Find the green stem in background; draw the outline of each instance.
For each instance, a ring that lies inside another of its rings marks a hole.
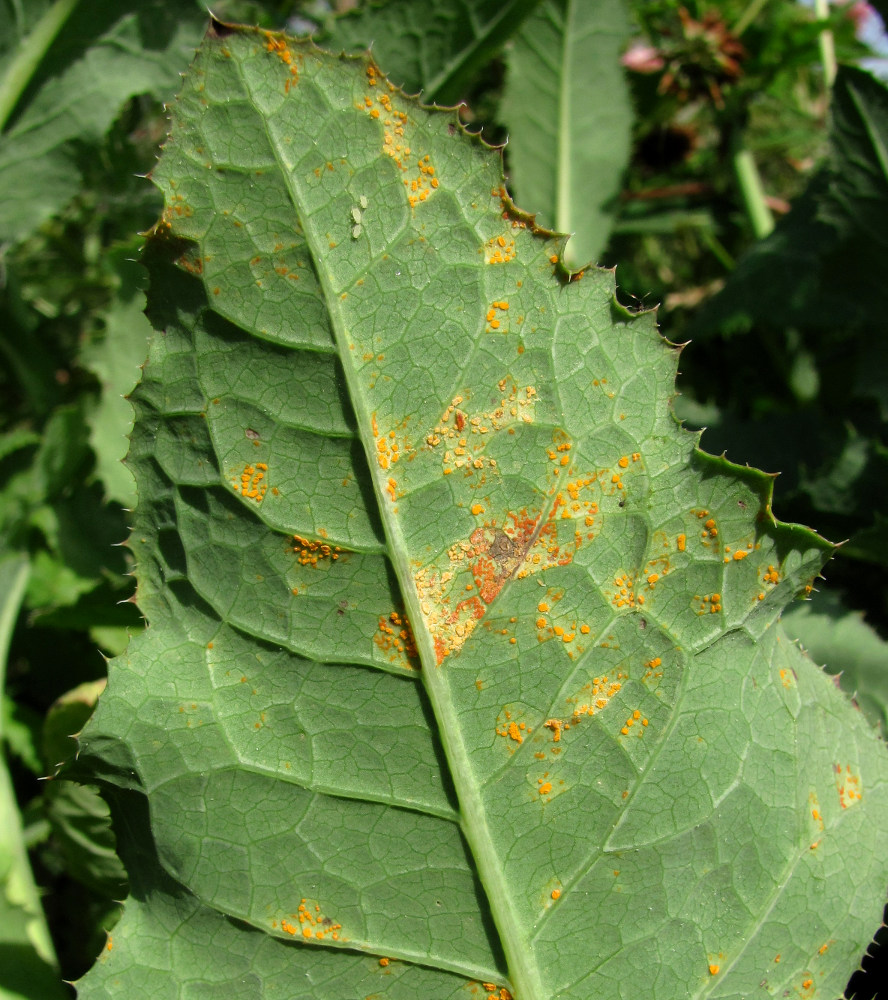
[[[837,66],[834,37],[832,30],[824,26],[819,33],[819,45],[825,80],[828,91],[831,90],[836,76]],[[829,19],[829,0],[815,0],[814,5],[815,14],[818,21],[825,22]]]
[[[55,4],[47,10],[26,39],[22,41],[0,84],[0,132],[4,129],[22,94],[32,78],[35,71],[66,21],[80,0],[56,0]]]
[[[745,209],[757,239],[762,239],[771,233],[774,227],[774,217],[766,201],[761,177],[754,159],[750,151],[744,147],[739,147],[733,154],[732,158],[735,175]]]
[[[712,253],[725,269],[728,272],[733,271],[737,263],[734,258],[710,229],[700,228],[700,240]]]
[[[0,883],[7,902],[25,914],[26,924],[22,936],[27,938],[42,961],[53,966],[57,966],[55,954],[43,911],[38,889],[34,881],[27,855],[18,806],[4,759],[0,759]],[[12,635],[24,595],[31,567],[26,555],[5,555],[0,561],[0,693],[3,689],[7,657]],[[0,744],[2,744],[2,714],[0,714]]]
[[[756,18],[769,1],[767,0],[751,0],[746,9],[731,29],[734,36],[739,37],[750,25]]]

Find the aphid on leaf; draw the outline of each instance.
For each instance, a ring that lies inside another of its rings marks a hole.
[[[362,232],[363,210],[367,208],[368,202],[366,196],[361,195],[359,199],[360,207],[354,205],[351,209],[351,217],[354,224],[351,235],[353,239],[358,239]]]

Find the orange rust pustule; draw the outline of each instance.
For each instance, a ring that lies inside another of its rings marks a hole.
[[[448,563],[441,567],[419,567],[414,577],[419,596],[424,623],[434,638],[437,664],[460,649],[486,614],[487,608],[520,565],[533,538],[533,532],[540,515],[529,515],[525,509],[519,514],[509,514],[506,527],[502,528],[490,521],[473,531],[470,537],[451,546],[447,552]],[[464,575],[467,570],[472,574],[472,583],[467,582]],[[457,601],[457,594],[472,594]]]
[[[298,83],[298,70],[293,55],[285,38],[281,36],[276,36],[267,32],[265,49],[270,53],[275,54],[288,69],[288,77],[285,83],[285,93]]]
[[[482,983],[481,985],[487,993],[485,1000],[513,1000],[512,994],[504,987],[498,989],[496,985],[491,983]]]
[[[518,514],[508,514],[513,524],[506,530],[485,527],[477,529],[470,535],[469,541],[473,547],[476,558],[471,564],[471,570],[482,601],[489,605],[500,592],[505,583],[523,561],[539,521],[539,516],[530,516],[525,508]]]
[[[298,535],[293,536],[294,545],[292,550],[297,557],[301,565],[317,566],[319,561],[326,559],[333,561],[338,560],[342,552],[341,548],[314,540],[307,539]]]
[[[280,923],[281,929],[287,934],[294,937],[300,936],[306,939],[324,940],[328,936],[334,941],[346,940],[340,936],[342,925],[323,915],[319,905],[315,904],[313,910],[303,897],[295,913],[290,914],[290,920],[283,918]]]
[[[268,468],[267,464],[260,462],[255,465],[249,464],[245,465],[243,470],[239,477],[233,477],[231,481],[234,491],[244,497],[257,503],[261,503],[267,491],[267,482],[264,482]]]
[[[382,651],[394,654],[392,659],[401,662],[404,656],[413,661],[418,659],[418,655],[415,640],[407,615],[394,610],[386,617],[379,617],[378,630],[374,637],[374,642]]]

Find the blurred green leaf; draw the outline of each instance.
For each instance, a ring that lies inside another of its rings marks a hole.
[[[16,893],[8,881],[8,872],[3,869],[4,855],[0,848],[0,950],[4,960],[0,964],[0,996],[5,1000],[69,1000],[71,994],[62,982],[53,963],[44,958],[33,939],[33,916],[30,910],[18,902]],[[0,777],[0,783],[5,782],[6,778]]]
[[[421,94],[425,102],[450,106],[465,98],[467,88],[477,71],[496,54],[540,0],[432,0],[418,5],[414,0],[382,0],[366,4],[331,21],[317,36],[318,42],[330,50],[357,53],[371,49],[373,57],[390,79],[409,94]]]
[[[855,533],[843,548],[854,558],[866,560],[888,566],[888,518],[877,509],[873,514],[873,521],[871,525]]]
[[[80,733],[93,711],[100,693],[105,687],[105,679],[82,683],[59,697],[51,706],[46,715],[43,727],[43,760],[48,774],[54,774],[76,751],[76,736]]]
[[[41,777],[44,773],[44,768],[39,749],[39,736],[42,723],[40,715],[26,705],[20,705],[4,691],[2,695],[2,724],[0,728],[10,753],[19,758],[32,774]]]
[[[700,311],[693,328],[695,337],[744,332],[755,324],[767,329],[797,327],[829,331],[844,342],[881,321],[884,303],[884,278],[888,263],[888,87],[863,70],[842,66],[835,81],[828,166],[814,176],[806,189],[769,237],[754,244],[718,294]],[[861,342],[869,352],[867,337]]]
[[[34,432],[24,428],[16,428],[0,436],[0,461],[1,461],[23,449],[32,447],[40,442],[40,436]]]
[[[5,761],[5,755],[0,751],[0,952],[4,956],[0,966],[0,995],[11,1000],[54,1000],[68,995],[57,977],[54,952],[24,843],[21,818]],[[26,555],[0,556],[0,692],[4,691],[7,655],[14,625],[18,616],[27,583],[29,564]],[[3,728],[6,712],[0,714],[0,750],[5,739]]]
[[[4,75],[8,63],[24,40],[31,32],[38,21],[52,5],[53,0],[26,0],[26,2],[12,2],[0,5],[0,75]]]
[[[127,259],[127,248],[122,248],[111,259],[118,283],[110,306],[105,314],[105,330],[82,349],[80,362],[98,377],[102,391],[87,415],[91,443],[97,462],[96,473],[104,485],[106,496],[129,510],[136,505],[135,486],[132,475],[123,464],[133,420],[133,407],[126,398],[138,381],[141,365],[145,359],[150,325],[144,315],[144,292],[142,288],[142,270],[132,261]]]
[[[508,160],[514,198],[524,207],[539,209],[538,223],[561,232],[574,234],[567,246],[567,259],[575,266],[598,262],[613,222],[614,204],[630,154],[632,108],[620,56],[629,36],[629,22],[624,0],[544,0],[520,28],[507,55],[508,72],[501,113],[509,129]]]
[[[89,452],[82,403],[57,408],[53,413],[43,429],[40,446],[35,457],[33,487],[35,499],[39,497],[54,498],[70,491],[72,484],[82,478],[83,469],[89,459]]]
[[[888,644],[864,620],[862,614],[846,608],[837,594],[828,591],[814,594],[811,600],[792,606],[782,617],[788,635],[800,642],[814,661],[825,665],[829,672],[838,676],[844,690],[855,699],[870,721],[884,736],[888,731]]]
[[[68,871],[74,879],[98,893],[113,899],[123,899],[127,893],[127,875],[122,863],[116,852],[116,841],[111,828],[110,811],[96,788],[58,778],[48,783],[45,793],[45,813]]]
[[[74,605],[83,596],[98,586],[99,580],[91,576],[84,577],[60,559],[45,549],[41,549],[34,553],[32,560],[32,573],[28,583],[27,602],[30,607],[43,611],[54,608]]]
[[[138,629],[131,626],[112,626],[90,625],[89,634],[92,639],[108,657],[120,655],[124,653],[131,637]]]
[[[63,206],[79,189],[78,143],[88,147],[100,141],[128,98],[148,92],[161,101],[174,92],[180,73],[198,39],[205,15],[199,4],[173,4],[159,0],[93,0],[78,6],[43,58],[6,132],[0,152],[0,241],[18,242]]]

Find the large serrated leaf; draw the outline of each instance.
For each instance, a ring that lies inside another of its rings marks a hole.
[[[620,56],[630,33],[624,0],[590,3],[579,0],[544,0],[521,27],[507,56],[508,72],[502,113],[509,130],[509,164],[516,200],[538,211],[540,220],[573,235],[567,248],[569,262],[579,265],[600,260],[613,221],[613,204],[630,155],[632,108]]]
[[[504,193],[499,155],[461,131],[455,113],[425,110],[390,86],[370,61],[335,58],[289,38],[214,23],[185,82],[156,179],[168,205],[147,249],[155,339],[139,390],[131,457],[141,499],[131,544],[139,560],[139,601],[151,625],[111,667],[109,688],[81,742],[83,762],[150,810],[151,842],[127,858],[136,895],[100,964],[81,985],[81,996],[146,995],[275,995],[545,998],[731,996],[841,990],[881,914],[886,869],[875,843],[885,817],[886,754],[864,720],[775,624],[786,601],[809,585],[832,547],[811,532],[773,520],[768,476],[701,454],[671,414],[677,350],[660,339],[651,314],[633,316],[616,304],[611,271],[570,275],[558,262],[564,239],[535,229]],[[123,815],[144,822],[141,804]]]

